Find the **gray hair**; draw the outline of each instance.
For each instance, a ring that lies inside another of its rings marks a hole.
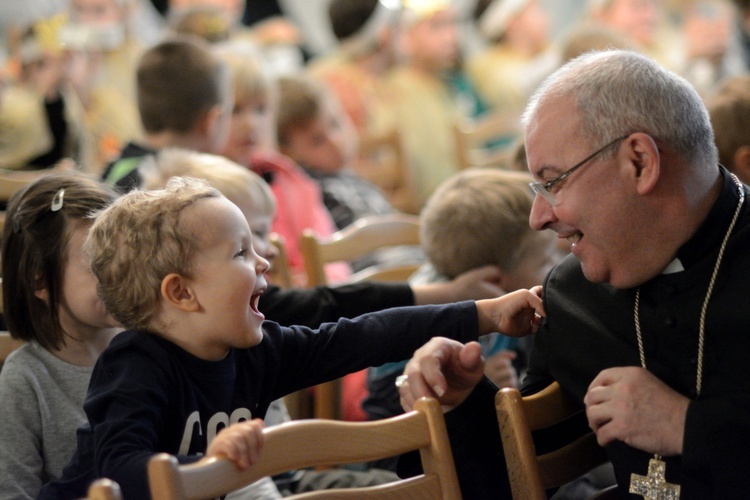
[[[696,90],[683,78],[667,70],[647,57],[632,51],[614,50],[587,53],[572,60],[544,81],[529,101],[523,117],[525,127],[533,120],[541,105],[550,98],[574,96],[581,120],[582,132],[595,144],[603,144],[625,134],[643,132],[666,144],[693,166],[714,165],[719,161],[708,112]]]

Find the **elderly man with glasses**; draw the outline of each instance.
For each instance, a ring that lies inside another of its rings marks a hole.
[[[552,230],[571,243],[571,254],[550,272],[544,283],[545,317],[536,336],[523,392],[534,393],[555,380],[586,409],[588,423],[612,461],[621,494],[653,498],[636,476],[646,476],[651,462],[665,469],[668,494],[657,498],[745,498],[750,492],[750,378],[743,374],[750,357],[750,310],[741,304],[750,296],[750,210],[745,186],[718,163],[710,121],[700,97],[688,83],[642,55],[622,50],[587,54],[567,64],[545,81],[529,103],[524,117],[529,168],[536,181],[530,184],[536,196],[529,222],[535,230]],[[452,442],[465,495],[499,498],[507,485],[497,433],[493,401],[495,388],[481,378],[481,362],[475,345],[465,346],[441,339],[432,341],[418,351],[405,370],[409,381],[401,387],[402,402],[408,406],[415,397],[440,394],[444,405],[457,407],[446,415],[452,429],[464,429],[461,440]]]

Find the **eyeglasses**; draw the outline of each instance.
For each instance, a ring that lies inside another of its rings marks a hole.
[[[581,167],[609,148],[628,137],[630,135],[625,135],[612,141],[566,171],[554,179],[544,183],[538,182],[531,182],[529,185],[533,192],[542,196],[552,205],[555,206],[557,202],[555,194],[550,190],[564,180]]]

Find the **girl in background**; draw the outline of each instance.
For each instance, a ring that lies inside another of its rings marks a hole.
[[[0,499],[34,499],[43,484],[58,477],[76,449],[76,429],[86,421],[83,405],[93,367],[100,354],[120,330],[97,296],[95,279],[82,252],[82,246],[91,223],[90,214],[106,207],[117,196],[108,187],[78,172],[61,172],[45,176],[14,195],[9,202],[3,234],[2,251],[2,275],[4,318],[11,336],[26,342],[8,357],[0,373],[0,418],[4,426],[4,437],[0,442]]]

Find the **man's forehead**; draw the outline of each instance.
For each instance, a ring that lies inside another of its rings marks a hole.
[[[551,98],[541,104],[527,125],[525,133],[525,144],[529,167],[532,173],[536,173],[544,165],[568,149],[568,145],[580,135],[580,120],[571,100],[566,98]]]

